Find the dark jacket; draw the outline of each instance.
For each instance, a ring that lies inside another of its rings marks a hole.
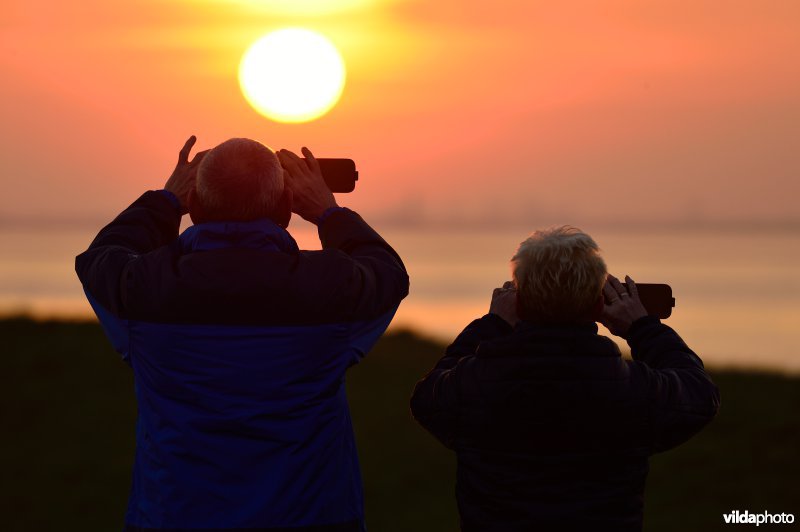
[[[399,256],[355,212],[343,210],[332,213],[319,227],[322,251],[301,251],[286,231],[267,219],[241,223],[213,223],[194,225],[178,236],[180,216],[165,194],[153,191],[144,194],[99,233],[87,251],[76,257],[76,271],[109,339],[133,370],[138,407],[137,446],[126,522],[128,530],[226,530],[359,531],[363,529],[363,499],[359,467],[344,386],[345,370],[360,360],[384,331],[408,288],[408,277]]]
[[[471,323],[457,338],[431,372],[417,384],[410,403],[416,420],[457,454],[458,467],[456,493],[463,531],[597,530],[638,531],[642,526],[644,489],[649,455],[680,445],[710,422],[719,407],[719,394],[700,360],[672,329],[649,316],[635,322],[628,335],[634,361],[624,360],[614,341],[597,334],[596,324],[545,328],[521,321],[514,329],[498,316],[490,314]]]

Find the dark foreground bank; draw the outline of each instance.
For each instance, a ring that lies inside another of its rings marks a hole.
[[[0,354],[3,360],[3,400],[0,404],[3,433],[0,443],[1,476],[0,511],[4,531],[53,530],[105,531],[122,529],[134,447],[135,406],[131,374],[106,341],[98,325],[91,323],[39,322],[23,319],[0,320]],[[711,426],[684,446],[653,459],[646,494],[645,530],[731,530],[722,517],[733,510],[800,514],[796,483],[800,475],[800,379],[777,375],[711,371],[724,397],[721,412]],[[411,420],[407,399],[415,382],[440,356],[443,346],[408,333],[396,333],[385,336],[363,363],[349,372],[348,389],[365,481],[368,526],[373,532],[414,531],[457,531],[457,516],[453,494],[454,458]]]

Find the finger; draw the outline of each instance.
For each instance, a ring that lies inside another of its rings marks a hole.
[[[302,147],[301,150],[306,159],[307,164],[310,170],[315,173],[321,173],[319,164],[311,151],[306,147]]]
[[[293,177],[296,177],[308,172],[308,166],[303,160],[294,153],[289,150],[282,150],[283,158],[281,159],[283,166],[289,170]]]
[[[615,290],[620,296],[624,295],[628,295],[627,290],[620,282],[615,276],[609,275],[609,281],[612,286]]]
[[[283,160],[284,162],[285,156],[283,150],[279,150],[275,152],[278,159],[281,164],[283,165]]]
[[[638,288],[634,281],[631,277],[626,275],[625,279],[627,288],[629,292],[633,298],[638,299],[639,297],[638,292]]]
[[[283,149],[280,151],[283,153],[285,158],[293,160],[297,162],[301,162],[301,158],[291,151],[292,150]]]
[[[178,161],[184,163],[188,162],[188,156],[192,148],[196,141],[196,138],[193,134],[185,143],[183,147],[179,153],[179,157]]]
[[[287,171],[290,176],[296,175],[299,169],[298,164],[295,159],[291,158],[289,154],[288,150],[282,150],[277,153],[280,162],[283,168]]]
[[[611,304],[618,300],[618,294],[611,284],[610,279],[608,279],[603,287],[603,291],[605,298],[609,304]]]

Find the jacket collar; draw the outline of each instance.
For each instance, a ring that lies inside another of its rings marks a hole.
[[[556,325],[544,325],[535,323],[528,321],[519,321],[514,328],[515,332],[520,332],[545,336],[563,336],[584,335],[595,335],[598,331],[598,325],[594,322],[590,322],[574,324]]]
[[[286,230],[267,218],[263,218],[246,222],[212,222],[197,224],[186,229],[179,237],[181,248],[184,253],[195,251],[204,251],[228,248],[232,247],[257,249],[271,251],[295,252],[299,251],[296,241]]]
[[[598,334],[598,326],[595,322],[555,326],[537,324],[521,320],[515,327],[513,333],[490,340],[482,342],[477,350],[477,356],[526,356],[545,357],[549,356],[564,357],[620,357],[621,353],[615,342],[604,336]]]

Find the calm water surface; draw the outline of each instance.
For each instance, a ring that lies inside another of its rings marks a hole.
[[[668,321],[709,365],[775,369],[800,374],[800,283],[797,266],[800,262],[800,234],[786,233],[675,231],[633,232],[585,227],[599,243],[611,272],[619,276],[629,274],[638,282],[665,282],[671,284],[678,304]],[[394,228],[381,232],[403,257],[411,277],[411,295],[403,302],[392,327],[407,327],[447,342],[469,322],[487,311],[491,290],[509,278],[508,261],[527,230],[465,231]],[[84,316],[92,314],[73,270],[74,256],[87,247],[98,228],[65,227],[41,229],[0,228],[0,313],[24,311],[42,316]],[[313,228],[304,224],[293,231],[302,248],[319,248]]]

